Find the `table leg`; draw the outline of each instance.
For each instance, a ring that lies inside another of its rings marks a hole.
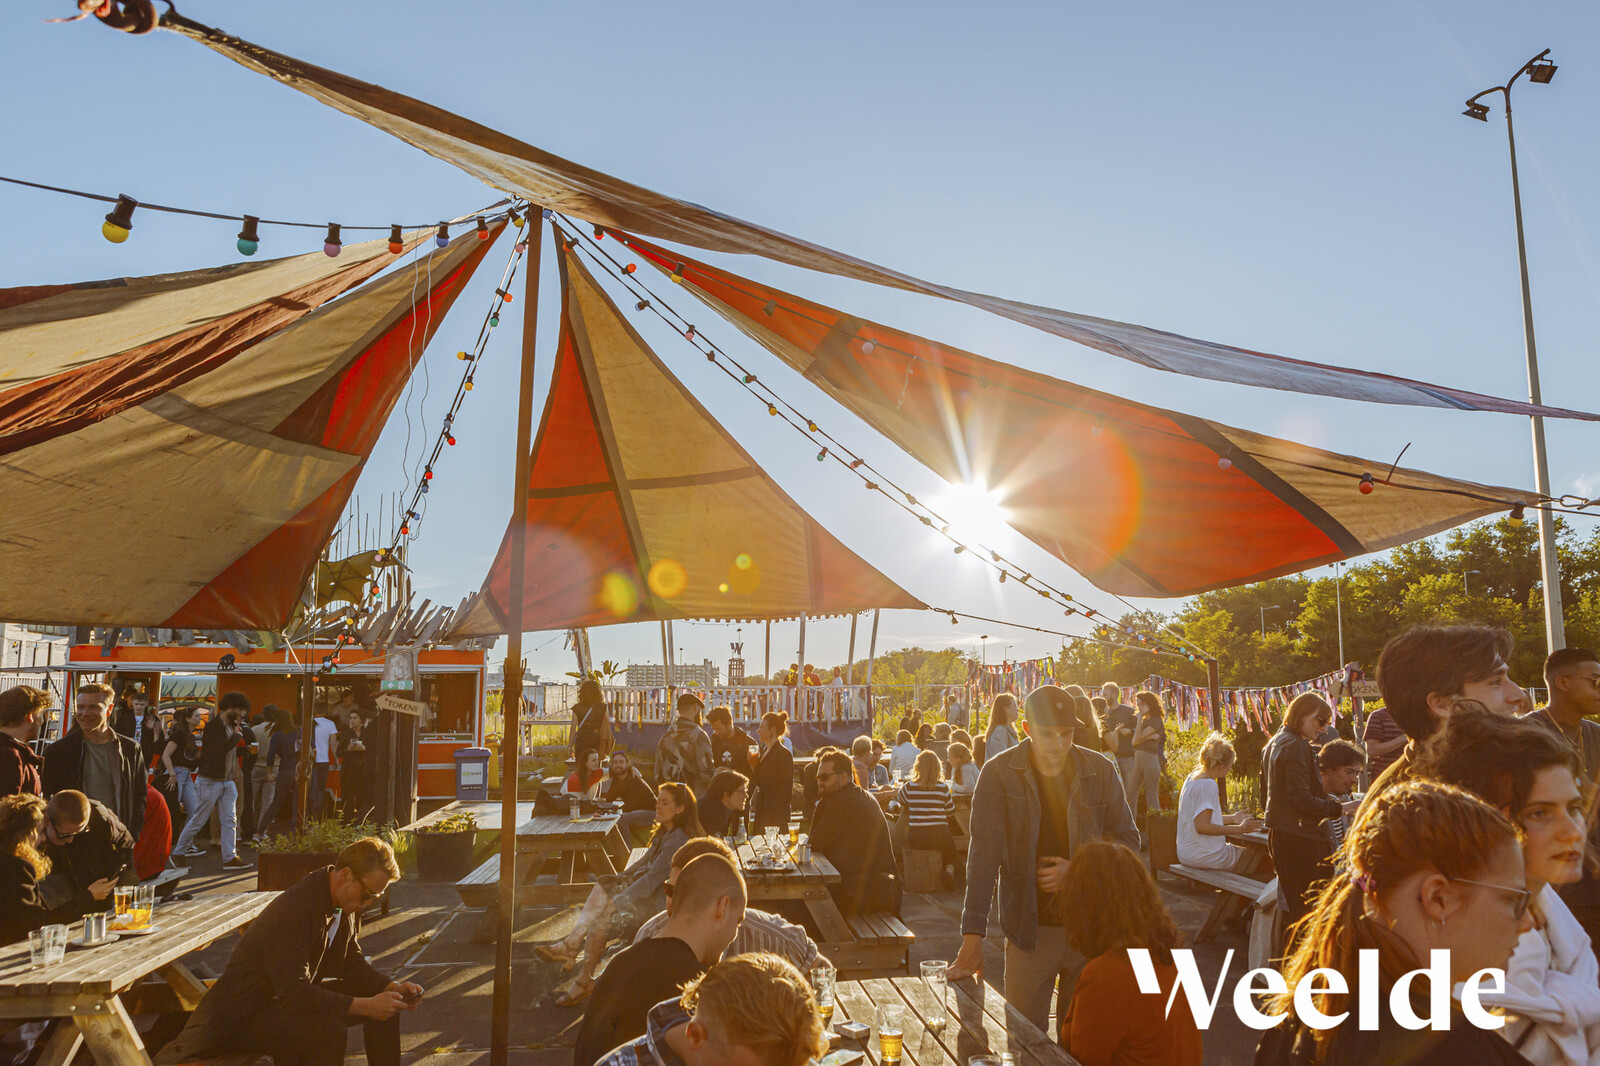
[[[518,900],[524,895],[532,878],[542,865],[548,854],[547,849],[535,848],[525,852],[519,851],[516,856],[515,884],[517,897],[513,902],[513,934],[515,931],[515,913]],[[471,938],[471,943],[478,945],[495,942],[497,930],[497,906],[489,906]]]
[[[107,1011],[101,1014],[77,1016],[73,1019],[98,1066],[152,1066],[151,1060],[133,1023],[119,997],[113,996],[106,1000]]]
[[[36,1066],[67,1066],[83,1043],[83,1034],[70,1018],[59,1020],[54,1033],[46,1044]]]
[[[208,986],[186,966],[179,962],[174,961],[159,968],[157,972],[168,984],[176,995],[184,1010],[191,1012],[195,1010],[208,990]]]

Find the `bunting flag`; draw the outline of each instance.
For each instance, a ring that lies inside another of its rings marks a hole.
[[[551,387],[530,461],[523,627],[535,631],[663,619],[772,619],[845,613],[877,608],[925,608],[923,604],[857,556],[797,506],[692,396],[637,334],[564,242],[560,242],[563,317]],[[480,596],[449,637],[503,634],[510,591],[511,533],[508,529]]]
[[[1345,456],[1131,401],[1025,370],[840,312],[619,234],[621,240],[802,375],[952,484],[979,483],[997,494],[1011,526],[1109,592],[1130,596],[1174,597],[1259,581],[1420,539],[1539,495],[1461,481]],[[1378,483],[1364,487],[1358,479],[1368,472]]]
[[[1378,373],[1304,361],[969,291],[917,278],[702,206],[654,192],[564,158],[414,98],[282,55],[169,12],[161,23],[256,72],[272,78],[456,166],[489,185],[586,220],[706,250],[757,255],[788,264],[967,304],[1153,369],[1267,388],[1383,403],[1597,420],[1600,415],[1530,404]]]
[[[375,440],[422,351],[490,245],[472,233],[330,304],[331,299],[396,261],[384,240],[349,246],[335,259],[319,253],[171,275],[0,291],[0,451],[6,470],[6,502],[0,517],[0,616],[41,622],[212,629],[280,628],[290,620]]]
[[[1270,734],[1290,702],[1303,692],[1318,692],[1328,701],[1337,717],[1342,712],[1341,696],[1351,682],[1361,677],[1359,666],[1351,665],[1311,679],[1280,686],[1244,688],[1224,688],[1219,690],[1222,719],[1229,728],[1238,728],[1241,724]],[[1122,688],[1122,702],[1131,704],[1134,694],[1142,689],[1156,693],[1183,729],[1210,724],[1210,692],[1206,686],[1193,686],[1152,674],[1139,686]]]

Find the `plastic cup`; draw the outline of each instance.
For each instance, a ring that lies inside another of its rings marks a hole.
[[[920,975],[934,1004],[926,1016],[928,1021],[941,1026],[946,1020],[946,1005],[948,981],[948,962],[941,960],[928,960],[920,963]]]
[[[34,966],[44,966],[59,963],[63,960],[68,936],[68,926],[53,923],[29,933],[30,958]]]
[[[830,1024],[835,1005],[836,968],[824,959],[811,969],[810,978],[825,1028]]]

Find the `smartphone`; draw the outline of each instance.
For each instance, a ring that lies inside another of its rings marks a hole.
[[[418,992],[415,993],[402,991],[401,995],[405,1002],[410,1003],[418,1002],[422,997],[422,993]]]

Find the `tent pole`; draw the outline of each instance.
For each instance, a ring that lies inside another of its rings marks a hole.
[[[766,621],[765,629],[764,652],[764,676],[769,686],[772,681],[771,663],[770,659],[771,643],[771,619]]]
[[[667,622],[663,620],[659,622],[664,664],[663,670],[664,686],[666,690],[667,704],[665,720],[670,723],[673,714],[672,699],[672,665]]]
[[[497,902],[495,962],[493,984],[490,1066],[507,1066],[509,1054],[510,987],[517,844],[518,757],[524,664],[522,640],[524,626],[526,533],[542,241],[543,234],[530,207],[528,214],[527,271],[525,277],[525,316],[522,343],[511,533],[507,650],[503,669],[501,757],[501,790],[500,865]]]
[[[795,681],[795,719],[800,721],[803,704],[802,696],[805,677],[805,655],[806,615],[801,613],[799,627],[799,645],[797,654],[798,666]]]
[[[869,639],[869,649],[867,662],[865,683],[868,689],[867,694],[867,723],[869,733],[875,726],[875,708],[871,690],[876,643],[878,631],[880,610],[874,609]]]
[[[1215,731],[1220,731],[1220,698],[1219,667],[1216,658],[1208,658],[1206,662],[1210,700],[1211,729]]]
[[[846,671],[846,686],[853,685],[853,670],[858,614],[853,612],[851,616],[851,622]]]

